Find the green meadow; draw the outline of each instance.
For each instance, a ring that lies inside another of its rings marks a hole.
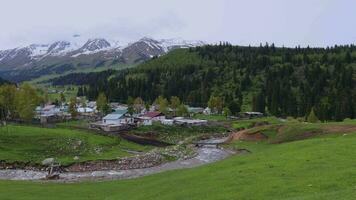
[[[355,163],[356,147],[356,131],[346,132],[346,129],[325,128],[328,124],[318,124],[314,125],[298,123],[291,128],[285,127],[277,132],[273,132],[274,128],[260,130],[271,137],[272,140],[249,142],[234,141],[226,147],[235,149],[244,148],[248,149],[251,153],[240,155],[234,155],[222,161],[191,169],[170,171],[135,179],[114,181],[73,183],[69,184],[61,183],[49,183],[18,181],[0,181],[0,199],[9,200],[15,199],[28,200],[72,200],[110,200],[127,199],[134,200],[143,199],[147,200],[154,199],[175,200],[180,199],[199,200],[203,199],[210,200],[229,200],[233,199],[250,200],[315,200],[356,199],[356,167]],[[313,130],[325,130],[320,134],[301,139],[295,136]],[[329,125],[353,128],[354,121],[339,123],[330,123]],[[272,139],[278,138],[280,142],[275,144]],[[26,129],[22,127],[11,127],[15,129]],[[279,135],[288,134],[284,139]],[[70,135],[70,133],[59,133],[56,134]],[[24,135],[32,133],[23,131]],[[83,138],[85,133],[79,133]],[[20,154],[14,154],[19,158]]]

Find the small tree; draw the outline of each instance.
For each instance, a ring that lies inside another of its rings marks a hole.
[[[17,92],[16,95],[15,99],[16,105],[16,109],[18,113],[20,118],[26,121],[30,121],[34,117],[34,113],[36,106],[40,103],[40,99],[38,95],[37,96],[37,92],[31,85],[27,84],[23,84]]]
[[[223,110],[223,101],[221,97],[211,96],[208,102],[208,106],[213,112],[221,114],[221,113]]]
[[[314,107],[313,107],[310,112],[307,118],[307,121],[310,123],[317,123],[319,120],[315,114],[314,109]]]
[[[77,101],[76,97],[72,97],[70,100],[69,107],[69,111],[71,115],[71,116],[74,120],[78,115],[77,106]]]
[[[128,107],[128,113],[132,116],[133,115],[135,110],[134,109],[134,99],[130,96],[129,96],[127,101]]]
[[[97,106],[98,111],[102,113],[103,115],[107,114],[110,110],[110,106],[108,104],[107,98],[104,93],[100,93],[97,98],[96,104]]]
[[[145,104],[145,109],[147,113],[150,109],[150,105],[147,101]]]
[[[15,86],[13,85],[7,85],[7,84],[0,87],[0,98],[1,106],[3,110],[3,117],[5,120],[10,117],[10,118],[14,116],[15,115],[16,103],[15,101],[16,97],[17,90]]]
[[[62,106],[66,101],[66,99],[62,91],[60,94],[60,102]]]
[[[177,115],[180,116],[187,116],[189,114],[188,109],[184,104],[180,104],[177,109]]]
[[[144,105],[144,102],[141,97],[137,97],[134,101],[134,109],[136,113],[141,113],[142,110]]]
[[[231,114],[231,112],[229,108],[228,107],[224,107],[223,112],[224,115],[227,119]]]
[[[169,113],[168,112],[168,100],[162,96],[160,96],[155,100],[155,104],[159,106],[159,111],[165,114]]]
[[[174,116],[176,115],[177,108],[181,105],[181,101],[180,101],[179,97],[175,96],[172,96],[170,99],[170,107],[172,108]]]

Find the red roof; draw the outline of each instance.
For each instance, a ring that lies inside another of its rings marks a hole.
[[[159,116],[163,115],[162,114],[161,112],[155,111],[153,112],[148,112],[143,115],[143,117],[148,117],[153,118]]]

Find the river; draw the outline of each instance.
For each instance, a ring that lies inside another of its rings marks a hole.
[[[162,172],[172,170],[178,169],[191,168],[218,161],[224,159],[233,154],[233,152],[225,149],[217,148],[211,145],[207,145],[197,149],[197,156],[189,159],[183,160],[179,160],[166,163],[156,166],[148,168],[139,169],[121,170],[98,171],[82,172],[65,172],[60,174],[60,179],[54,181],[67,182],[73,182],[89,180],[106,180],[123,179],[127,179],[139,177]],[[0,170],[0,179],[5,180],[43,180],[47,174],[46,172],[25,170]],[[209,143],[222,142],[226,141],[223,139],[214,139],[205,141],[203,141]]]

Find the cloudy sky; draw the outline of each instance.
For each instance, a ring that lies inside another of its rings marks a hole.
[[[231,0],[98,0],[0,0],[1,9],[0,14],[1,23],[0,36],[0,49],[9,48],[32,43],[48,43],[58,40],[69,39],[75,34],[79,34],[84,38],[100,37],[114,39],[123,42],[132,41],[147,36],[159,39],[180,37],[186,39],[197,39],[209,42],[228,41],[234,44],[245,45],[257,45],[261,42],[273,42],[277,45],[293,46],[298,45],[324,46],[338,44],[356,43],[356,0]]]

